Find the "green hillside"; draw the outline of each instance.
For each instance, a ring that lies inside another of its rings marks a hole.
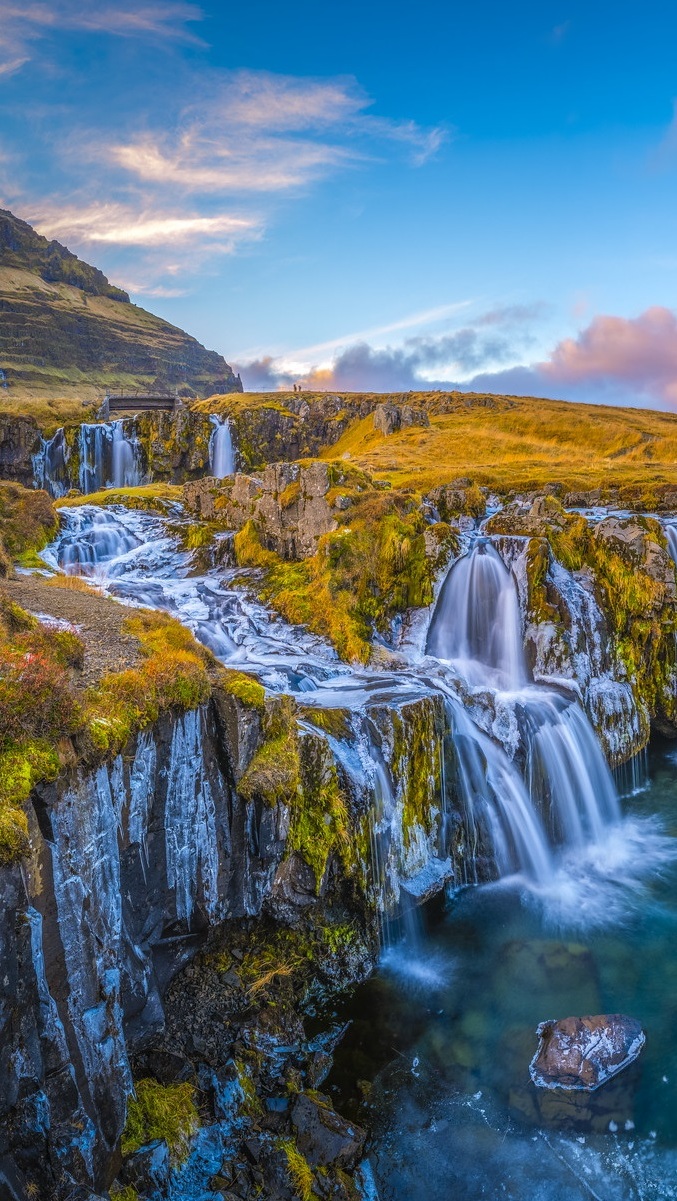
[[[202,397],[217,392],[241,391],[240,381],[220,354],[205,349],[197,340],[158,317],[131,303],[126,292],[111,285],[102,272],[79,259],[56,241],[49,241],[7,210],[0,211],[0,407],[19,401],[26,412],[25,403],[52,398],[94,400],[108,389],[177,388],[183,395]]]

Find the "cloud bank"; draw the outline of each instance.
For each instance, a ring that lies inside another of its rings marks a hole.
[[[634,318],[599,315],[575,336],[559,341],[543,361],[520,363],[518,358],[531,341],[530,321],[538,315],[539,306],[517,306],[489,311],[461,329],[435,337],[411,337],[398,347],[377,348],[361,340],[340,351],[329,366],[312,366],[305,372],[295,374],[282,360],[265,357],[239,365],[245,387],[254,390],[285,388],[298,381],[306,387],[342,391],[399,391],[437,389],[455,389],[546,396],[597,403],[620,404],[677,410],[677,316],[672,310],[656,305]]]

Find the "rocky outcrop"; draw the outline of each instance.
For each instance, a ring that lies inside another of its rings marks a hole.
[[[677,599],[675,571],[662,528],[656,520],[641,516],[626,517],[610,516],[590,525],[582,516],[567,513],[554,497],[539,497],[532,501],[514,503],[492,517],[485,526],[517,580],[525,623],[525,647],[536,680],[573,686],[580,695],[612,765],[625,761],[647,744],[652,721],[672,735],[677,727],[677,676],[675,672],[675,632],[677,628]]]
[[[425,409],[413,407],[409,405],[398,405],[390,403],[377,405],[373,419],[374,428],[386,436],[392,435],[404,428],[415,426],[428,427],[430,423],[429,416]]]
[[[302,394],[283,394],[275,393],[250,406],[241,404],[220,406],[216,397],[216,409],[231,420],[243,466],[248,471],[257,470],[270,463],[313,457],[336,443],[352,423],[366,416],[374,410],[380,398],[357,394],[343,397],[328,393],[313,398],[312,403]],[[213,406],[211,401],[198,406],[199,411],[205,412]]]
[[[32,853],[25,866],[1,869],[0,947],[5,967],[0,993],[0,1055],[5,1083],[0,1104],[0,1182],[9,1201],[25,1201],[32,1191],[55,1200],[103,1193],[120,1166],[119,1146],[134,1078],[152,1076],[161,1088],[185,1080],[198,1091],[211,1142],[229,1163],[247,1138],[251,1143],[251,1197],[264,1185],[272,1198],[277,1170],[287,1179],[297,1160],[278,1157],[280,1138],[304,1143],[309,1168],[352,1169],[361,1155],[363,1133],[343,1121],[322,1099],[271,1108],[268,1120],[260,1121],[258,1096],[284,1097],[320,1083],[330,1064],[331,1045],[305,1039],[297,992],[288,996],[277,1019],[267,1005],[270,980],[282,987],[301,964],[330,991],[364,975],[373,960],[379,907],[396,903],[400,880],[415,876],[435,853],[441,832],[440,743],[444,730],[441,706],[431,699],[374,708],[351,730],[343,714],[307,709],[298,714],[289,698],[264,699],[253,683],[240,701],[237,673],[226,673],[211,702],[189,713],[169,713],[130,741],[123,753],[93,769],[83,764],[35,790],[30,823]],[[391,758],[391,791],[382,797],[370,836],[374,768],[356,773],[357,752],[376,726]],[[168,1165],[162,1146],[145,1158],[133,1152],[120,1181],[138,1183]],[[342,763],[324,728],[340,728],[353,746]],[[383,876],[373,879],[367,867],[369,839],[378,839]]]
[[[251,519],[262,545],[289,560],[300,560],[316,553],[319,538],[337,528],[337,516],[352,505],[351,493],[356,483],[349,469],[342,470],[338,465],[317,461],[308,465],[293,463],[270,464],[259,478],[239,474],[225,481],[205,479],[184,486],[184,498],[188,510],[202,520],[217,520],[232,530],[241,530]]]
[[[3,415],[0,418],[0,479],[19,482],[27,487],[32,487],[34,478],[33,457],[39,452],[41,444],[40,432],[36,423],[31,417],[18,417]]]

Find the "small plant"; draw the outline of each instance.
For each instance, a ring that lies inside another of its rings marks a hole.
[[[172,1162],[177,1164],[183,1161],[188,1154],[190,1141],[200,1126],[198,1110],[195,1105],[193,1086],[188,1083],[162,1085],[153,1078],[143,1078],[135,1084],[135,1094],[129,1101],[126,1125],[122,1137],[121,1151],[124,1156],[129,1155],[152,1140],[164,1140],[168,1145]]]
[[[277,1145],[286,1157],[288,1174],[292,1185],[300,1201],[312,1201],[314,1180],[312,1169],[291,1138],[278,1141]]]

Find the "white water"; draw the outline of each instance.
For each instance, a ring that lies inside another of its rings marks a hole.
[[[506,689],[520,688],[527,683],[528,677],[523,650],[521,617],[516,587],[496,550],[486,538],[479,538],[471,552],[458,561],[448,575],[440,595],[430,627],[427,648],[429,654],[452,663],[468,684]]]
[[[494,704],[513,717],[510,744],[514,762],[490,739],[468,730],[467,712],[457,703],[451,721],[459,733],[456,739],[461,787],[471,820],[488,826],[501,875],[517,869],[542,886],[554,875],[554,846],[582,847],[589,842],[600,843],[621,816],[613,779],[594,732],[578,700],[531,682],[523,648],[521,617],[515,581],[489,540],[480,537],[467,555],[452,567],[441,592],[428,635],[427,652],[451,663],[470,689],[494,692]]]
[[[33,458],[34,487],[45,489],[53,498],[60,498],[66,495],[70,487],[68,473],[69,449],[66,443],[63,428],[59,428],[50,439],[41,439],[41,449]]]
[[[375,893],[383,907],[399,893],[398,872],[412,878],[433,860],[442,874],[448,853],[448,810],[462,806],[468,842],[466,857],[493,860],[500,876],[518,873],[541,889],[556,877],[560,860],[574,848],[603,847],[620,819],[614,783],[593,730],[578,702],[565,693],[531,682],[522,647],[520,614],[515,583],[492,544],[484,539],[452,567],[432,619],[424,668],[390,673],[351,668],[339,662],[332,649],[320,639],[283,622],[233,584],[241,569],[191,574],[191,555],[178,549],[161,517],[116,506],[105,509],[85,504],[62,512],[62,534],[44,556],[53,567],[93,578],[102,589],[126,603],[164,609],[176,615],[225,663],[255,672],[269,690],[308,693],[314,706],[341,707],[356,715],[361,761],[349,744],[332,739],[332,749],[357,787],[368,790],[373,808],[372,849]],[[392,784],[389,743],[364,719],[372,704],[401,705],[404,701],[442,692],[455,762],[440,796],[437,842],[420,831],[407,848],[401,842],[402,803]]]
[[[142,476],[140,448],[135,437],[126,431],[124,419],[106,423],[82,424],[80,428],[80,464],[79,485],[82,492],[86,494],[108,487],[136,486],[142,483]]]
[[[229,419],[222,419],[216,415],[211,415],[210,420],[214,427],[209,444],[209,455],[210,473],[213,477],[221,479],[233,474],[235,470],[235,453],[233,445],[231,425]]]

